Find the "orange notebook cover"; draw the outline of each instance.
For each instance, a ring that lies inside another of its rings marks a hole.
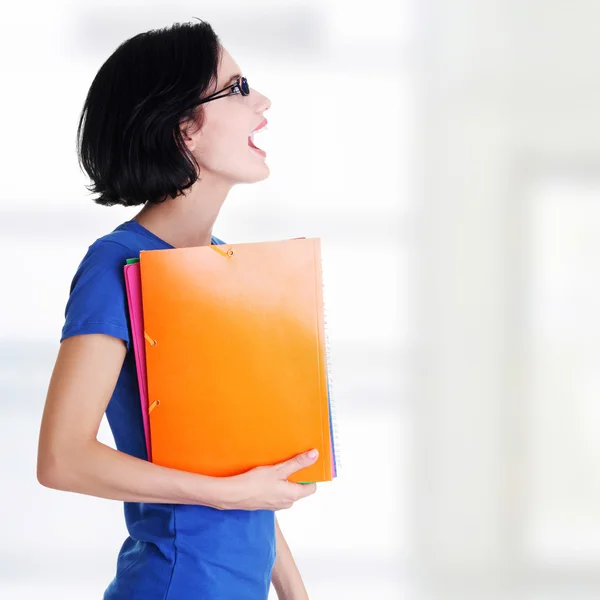
[[[153,463],[212,476],[236,475],[259,465],[275,464],[314,447],[319,450],[319,461],[288,478],[297,482],[330,481],[335,475],[335,461],[330,414],[323,299],[320,239],[311,238],[148,251],[140,252],[150,429]]]

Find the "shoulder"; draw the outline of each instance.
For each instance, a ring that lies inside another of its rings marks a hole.
[[[141,244],[138,236],[127,227],[128,221],[121,224],[111,231],[96,239],[88,248],[80,263],[75,278],[82,271],[89,268],[109,270],[123,267],[127,259],[138,257],[141,248]]]
[[[111,274],[117,275],[121,273],[127,259],[132,257],[129,249],[117,243],[110,241],[99,239],[89,246],[84,256],[80,262],[73,279],[72,289],[80,279],[85,278],[96,277]]]
[[[110,263],[125,257],[130,258],[133,250],[126,246],[117,242],[113,239],[99,238],[88,247],[86,254],[84,258],[92,258],[97,261]]]
[[[92,246],[96,246],[112,248],[113,253],[117,251],[116,249],[119,248],[126,252],[133,252],[142,245],[139,235],[127,227],[128,223],[127,222],[120,225],[112,231],[97,239]]]
[[[73,278],[65,310],[65,320],[61,340],[67,337],[84,333],[106,333],[122,339],[129,345],[129,338],[126,303],[126,288],[124,278],[124,267],[131,254],[128,249],[118,244],[98,239],[89,247]]]
[[[99,262],[110,264],[120,260],[124,257],[127,258],[131,258],[135,250],[108,237],[104,237],[97,240],[90,245],[86,253],[85,258],[91,258]]]

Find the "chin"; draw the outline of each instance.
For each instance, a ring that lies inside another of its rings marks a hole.
[[[270,174],[270,168],[264,163],[258,167],[254,166],[243,174],[239,174],[236,179],[236,183],[254,183],[265,180]]]

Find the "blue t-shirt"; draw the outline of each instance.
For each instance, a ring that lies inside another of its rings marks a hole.
[[[124,502],[124,514],[129,535],[124,541],[117,560],[116,576],[105,591],[104,600],[267,600],[275,556],[275,517],[273,511],[219,510],[200,505]],[[142,459],[147,458],[123,272],[126,259],[138,257],[141,250],[169,249],[173,247],[133,220],[120,224],[114,231],[95,241],[89,248],[74,276],[66,308],[61,340],[74,335],[100,333],[111,335],[125,341],[128,351],[106,413],[118,450]],[[212,244],[223,244],[220,239],[212,237]]]

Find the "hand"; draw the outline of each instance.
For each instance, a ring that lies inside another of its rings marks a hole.
[[[239,475],[223,478],[224,493],[222,495],[221,509],[260,510],[278,510],[290,508],[298,500],[304,498],[315,493],[317,484],[300,484],[287,481],[287,478],[297,471],[311,465],[317,460],[318,450],[312,450],[275,465],[257,467]]]

